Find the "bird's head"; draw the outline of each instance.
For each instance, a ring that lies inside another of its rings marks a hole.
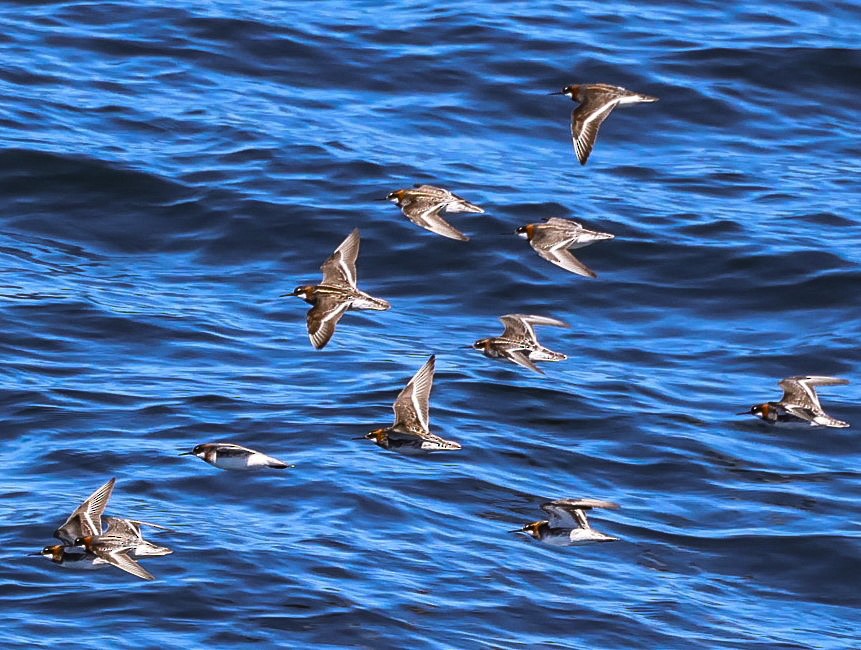
[[[768,403],[764,403],[751,406],[749,410],[739,413],[746,415],[748,414],[753,415],[767,421],[772,419],[776,419],[776,414]]]
[[[518,236],[526,239],[531,240],[534,233],[535,228],[534,224],[528,224],[518,228],[514,231]]]
[[[363,436],[363,439],[367,439],[372,440],[377,444],[381,446],[385,445],[387,438],[387,429],[383,428],[379,428],[369,432]]]
[[[549,93],[551,95],[562,95],[566,96],[575,101],[580,101],[580,85],[570,85],[563,87],[560,91]]]
[[[56,545],[46,546],[40,551],[31,555],[40,555],[58,563],[62,561],[65,547],[60,544]]]
[[[283,296],[293,296],[301,298],[307,302],[311,300],[313,296],[315,288],[313,285],[301,285],[296,287],[293,291],[287,294],[283,294]]]
[[[549,522],[545,520],[541,520],[527,524],[521,528],[509,532],[515,533],[525,533],[536,539],[540,539],[543,529],[549,526]]]
[[[479,350],[485,351],[489,350],[491,338],[484,338],[478,340],[473,343],[472,348]]]
[[[189,455],[194,455],[200,458],[204,456],[206,448],[204,444],[197,444],[192,450],[187,452],[183,452],[179,454],[180,456]]]

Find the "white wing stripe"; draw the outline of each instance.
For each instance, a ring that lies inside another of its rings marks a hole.
[[[428,432],[428,422],[424,419],[424,414],[418,399],[418,395],[415,384],[411,394],[411,400],[416,416],[420,423],[422,427],[423,431]]]

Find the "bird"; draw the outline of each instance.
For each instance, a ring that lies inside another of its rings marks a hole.
[[[544,372],[533,362],[538,361],[561,361],[567,359],[567,355],[548,349],[538,342],[533,325],[550,325],[560,327],[570,327],[567,323],[557,319],[544,316],[521,314],[507,314],[499,317],[505,327],[503,333],[499,336],[480,339],[473,344],[474,348],[482,351],[485,356],[492,358],[503,358],[541,374]]]
[[[136,557],[151,556],[160,556],[169,554],[174,551],[166,547],[156,545],[144,539],[141,530],[141,526],[149,526],[168,531],[169,528],[152,523],[135,520],[106,516],[103,519],[106,529],[102,535],[108,537],[125,538],[129,545],[129,553]],[[100,560],[98,556],[74,544],[77,539],[87,537],[96,537],[95,533],[77,537],[66,544],[59,544],[44,547],[41,551],[31,555],[40,555],[49,559],[55,564],[68,568],[83,569],[95,569],[104,567],[109,565]]]
[[[614,235],[608,233],[586,229],[578,222],[568,219],[556,217],[544,218],[544,223],[532,223],[520,227],[514,232],[520,236],[526,238],[539,256],[566,270],[579,275],[594,278],[598,277],[593,271],[575,257],[568,249],[585,247],[596,241],[613,239]]]
[[[83,546],[87,553],[96,557],[91,561],[95,565],[106,563],[112,565],[120,569],[145,580],[152,580],[156,577],[141,566],[132,556],[137,547],[137,543],[134,539],[124,535],[109,535],[105,534],[97,536],[90,535],[77,538],[74,542],[74,546]]]
[[[849,380],[825,376],[794,376],[780,380],[779,385],[784,391],[782,398],[776,402],[772,401],[752,406],[748,411],[744,411],[738,414],[751,414],[770,424],[786,423],[805,424],[835,428],[845,428],[851,425],[828,415],[821,406],[815,386],[846,385]]]
[[[35,556],[41,556],[50,560],[55,564],[64,568],[85,569],[96,569],[108,566],[107,564],[100,562],[95,562],[98,558],[84,549],[76,546],[63,544],[57,544],[55,545],[45,546],[41,551],[29,554]]]
[[[102,531],[102,515],[114,489],[116,479],[112,478],[94,492],[79,506],[73,512],[61,526],[54,531],[53,536],[67,545],[73,543],[76,538],[89,535],[100,535]]]
[[[397,397],[393,405],[394,421],[390,427],[374,429],[360,439],[371,439],[382,448],[408,454],[458,450],[463,447],[457,442],[444,439],[429,431],[429,399],[435,368],[435,355],[432,355],[424,365],[413,377]]]
[[[440,216],[442,212],[453,213],[463,212],[478,213],[485,212],[482,208],[443,188],[430,185],[417,185],[412,189],[399,189],[388,194],[386,198],[395,203],[401,208],[403,214],[412,222],[430,231],[449,238],[464,241],[470,238],[452,226]]]
[[[66,567],[90,569],[112,564],[135,575],[149,580],[153,577],[129,556],[165,555],[173,552],[169,548],[154,545],[143,538],[141,527],[148,526],[165,530],[171,530],[163,526],[143,521],[103,515],[116,483],[116,478],[111,478],[78,506],[62,525],[54,531],[54,536],[63,543],[45,547],[34,555],[40,555],[49,559],[55,564]]]
[[[563,95],[580,104],[571,112],[571,131],[575,153],[581,165],[585,165],[594,146],[600,126],[616,106],[627,104],[659,101],[656,97],[630,91],[624,88],[602,83],[568,85],[558,92],[550,93],[552,95]]]
[[[321,284],[298,286],[292,292],[281,296],[295,296],[314,306],[307,312],[307,327],[310,339],[316,349],[323,349],[333,336],[336,325],[345,312],[349,310],[373,310],[384,311],[390,309],[391,305],[385,300],[371,296],[357,288],[356,260],[359,252],[360,240],[359,228],[355,228],[322,265],[323,276]]]
[[[286,469],[294,466],[255,450],[232,443],[221,442],[197,444],[190,452],[182,452],[179,456],[193,455],[218,468],[229,470],[253,470],[269,468],[274,469]]]
[[[618,509],[618,504],[612,502],[594,499],[560,499],[545,503],[540,506],[550,519],[533,522],[511,532],[518,533],[523,532],[538,540],[551,545],[562,546],[567,546],[592,542],[604,542],[615,541],[619,539],[592,529],[586,517],[586,511],[596,508],[607,508]]]

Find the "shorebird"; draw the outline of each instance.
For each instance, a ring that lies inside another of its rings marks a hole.
[[[567,323],[550,317],[522,314],[508,314],[499,317],[506,328],[500,336],[480,339],[473,344],[474,348],[482,351],[485,356],[492,358],[505,358],[517,364],[542,374],[544,372],[533,362],[538,361],[561,361],[567,359],[566,355],[549,349],[538,342],[533,325],[550,325],[560,327],[570,327]]]
[[[593,148],[601,124],[617,106],[627,104],[659,101],[656,97],[630,91],[624,88],[601,83],[565,86],[560,92],[549,93],[553,95],[565,95],[579,104],[571,113],[571,131],[575,152],[581,165],[585,165]]]
[[[446,221],[441,215],[443,211],[450,213],[484,213],[483,209],[478,206],[443,188],[429,185],[416,185],[414,189],[402,189],[389,193],[386,198],[399,206],[406,217],[415,224],[433,232],[452,239],[467,241],[469,238]]]
[[[116,479],[112,478],[87,498],[53,534],[64,543],[45,547],[35,555],[41,555],[59,566],[89,569],[113,564],[140,577],[152,579],[151,575],[134,562],[130,555],[142,556],[165,555],[172,552],[169,548],[156,545],[144,539],[141,527],[148,526],[164,530],[171,530],[163,526],[138,520],[102,515],[115,487]]]
[[[149,526],[170,532],[169,528],[148,522],[105,516],[104,521],[106,529],[102,536],[108,538],[116,538],[115,545],[122,546],[127,545],[127,552],[136,557],[168,555],[173,552],[170,548],[156,545],[144,539],[140,526]],[[40,555],[49,559],[54,563],[67,568],[84,569],[96,569],[108,566],[99,556],[79,546],[73,544],[80,539],[87,538],[95,539],[101,537],[93,534],[78,537],[66,544],[59,544],[45,547],[39,552],[31,555]]]
[[[516,230],[516,234],[528,240],[532,248],[537,252],[539,256],[564,269],[579,275],[594,278],[598,276],[575,257],[568,249],[575,249],[584,247],[596,241],[613,239],[614,235],[598,231],[588,230],[576,221],[555,217],[544,219],[544,223],[536,223],[524,225]]]
[[[184,452],[178,455],[193,455],[218,468],[232,470],[251,470],[268,468],[277,469],[285,469],[293,466],[260,452],[232,443],[218,442],[214,443],[204,443],[196,445],[190,452]]]
[[[755,405],[740,414],[751,414],[770,424],[787,423],[806,423],[812,426],[822,426],[836,428],[850,427],[849,423],[832,417],[826,413],[821,406],[815,387],[819,386],[840,385],[848,384],[849,380],[825,376],[796,376],[781,380],[778,385],[785,391],[780,401],[773,401]]]
[[[46,546],[39,552],[28,554],[33,556],[40,555],[50,560],[55,564],[64,568],[87,569],[97,569],[108,565],[101,562],[95,562],[98,558],[94,555],[88,552],[83,548],[70,545],[56,544],[57,545]]]
[[[461,445],[454,441],[445,440],[429,431],[429,399],[435,367],[435,356],[432,355],[422,368],[417,372],[397,397],[393,405],[394,421],[390,427],[375,429],[361,438],[371,439],[380,447],[403,453],[420,453],[461,449]]]
[[[296,296],[313,305],[307,314],[307,327],[310,339],[315,348],[322,349],[330,340],[341,317],[349,310],[375,310],[384,311],[390,309],[390,303],[382,299],[371,296],[357,288],[356,260],[359,252],[360,238],[359,228],[355,228],[322,265],[323,277],[321,284],[299,286],[287,295]]]
[[[593,542],[605,542],[618,540],[618,538],[607,535],[591,528],[586,516],[586,511],[595,508],[619,508],[618,504],[607,501],[592,499],[561,499],[542,504],[541,508],[548,516],[549,520],[542,520],[527,524],[521,528],[509,532],[523,532],[538,540],[551,545],[564,546]]]
[[[131,557],[138,545],[136,541],[126,536],[106,535],[98,536],[85,536],[77,538],[74,542],[74,546],[83,546],[87,553],[95,556],[93,564],[107,563],[145,580],[153,580],[154,576],[141,566],[136,560]]]

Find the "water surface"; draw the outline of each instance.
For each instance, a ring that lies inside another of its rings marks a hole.
[[[856,428],[775,431],[734,413],[780,395],[777,380],[794,374],[833,374],[853,383],[823,390],[824,405],[838,418],[861,424],[859,161],[860,12],[854,3],[791,2],[755,10],[743,3],[359,2],[12,2],[0,14],[0,275],[2,466],[0,477],[0,593],[3,647],[212,646],[491,648],[843,648],[858,645],[861,456]],[[116,571],[74,573],[25,555],[51,542],[51,532],[82,499],[113,475],[119,480],[108,512],[155,521],[177,530],[157,537],[176,553],[145,562],[159,580],[148,584]],[[390,313],[347,314],[327,349],[312,350],[305,331],[305,304],[279,295],[319,276],[318,266],[354,227],[361,228],[360,287],[393,303]],[[433,430],[464,445],[457,454],[406,459],[352,439],[390,421],[393,397],[431,353],[438,354],[431,415]],[[467,350],[473,340],[500,332],[499,314],[540,313],[570,321],[571,329],[542,328],[542,341],[570,356],[542,377]],[[570,101],[545,95],[574,82],[609,82],[660,97],[659,103],[621,108],[606,121],[587,167],[576,163],[569,136]],[[540,517],[543,500],[579,496],[617,500],[621,510],[594,513],[593,525],[623,542],[554,549],[506,532]],[[579,252],[599,279],[576,277],[540,260],[512,230],[548,216],[570,217],[617,236]],[[486,214],[451,217],[472,241],[450,241],[415,227],[383,198],[391,190],[424,182],[441,184],[486,208]],[[287,472],[249,475],[223,472],[178,453],[210,440],[228,440],[261,449],[297,465]]]

